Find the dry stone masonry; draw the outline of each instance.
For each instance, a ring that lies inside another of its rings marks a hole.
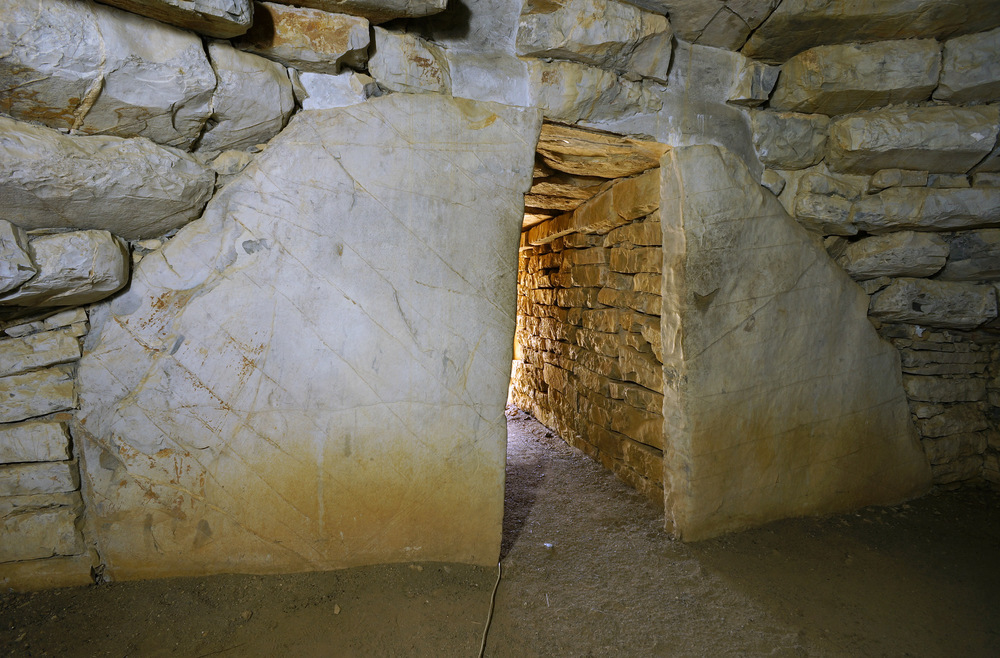
[[[513,399],[663,509],[671,533],[692,540],[780,518],[903,500],[935,486],[1000,485],[1000,4],[992,0],[629,0],[308,0],[8,0],[0,12],[0,587],[27,588],[112,579],[233,571],[273,572],[402,560],[496,561],[503,502],[503,400],[514,341]]]

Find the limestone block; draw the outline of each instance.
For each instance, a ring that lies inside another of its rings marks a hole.
[[[946,378],[929,376],[903,375],[903,385],[909,399],[938,403],[947,403],[984,400],[986,396],[986,387],[985,380],[978,378]]]
[[[128,291],[93,310],[89,347],[79,365],[82,432],[76,439],[85,458],[100,553],[113,577],[329,569],[369,563],[422,560],[494,564],[499,551],[502,525],[506,425],[504,411],[510,375],[516,298],[516,253],[540,120],[538,111],[454,99],[438,94],[392,94],[347,108],[298,113],[285,130],[212,200],[204,216],[141,261]]]
[[[0,496],[21,496],[41,494],[51,494],[75,491],[79,488],[79,478],[77,474],[76,467],[72,462],[46,462],[40,463],[8,464],[0,466]]]
[[[0,293],[4,293],[17,287],[34,276],[38,271],[27,248],[28,241],[25,232],[20,228],[5,220],[0,219]]]
[[[294,108],[294,95],[286,69],[279,63],[237,50],[226,42],[213,41],[208,44],[208,54],[218,78],[218,85],[213,100],[213,112],[197,148],[201,151],[218,151],[232,149],[245,149],[268,141],[283,128]]]
[[[899,169],[885,169],[877,171],[873,174],[869,183],[867,191],[870,194],[892,187],[921,187],[926,186],[929,178],[928,172],[924,171],[907,170]]]
[[[157,236],[182,225],[199,215],[213,192],[215,175],[188,155],[177,150],[158,146],[147,140],[99,136],[69,137],[52,130],[0,117],[0,202],[9,218],[25,229],[52,228],[106,229],[126,240]]]
[[[0,397],[0,422],[8,423],[74,408],[77,402],[72,367],[65,365],[59,365],[54,367],[22,374],[0,377],[0,390],[4,391],[4,395]]]
[[[673,34],[669,29],[653,35],[639,43],[629,56],[623,68],[629,74],[650,79],[665,84],[667,83],[673,52]],[[752,81],[747,82],[752,87]]]
[[[45,311],[52,314],[42,320],[7,327],[4,332],[7,336],[20,337],[44,331],[66,327],[70,327],[73,334],[79,336],[86,334],[86,325],[88,318],[85,308],[75,308],[55,312]]]
[[[988,155],[996,142],[1000,115],[1000,105],[971,107],[952,107],[944,106],[914,107],[900,106],[846,116],[835,120],[830,124],[827,161],[832,170],[850,173],[874,173],[880,169],[901,168],[924,170],[934,173],[964,173]]]
[[[815,47],[798,54],[784,64],[770,100],[770,107],[774,109],[831,115],[844,114],[892,104],[927,100],[937,85],[941,67],[940,45],[933,39],[889,41],[866,44],[846,44]]]
[[[663,11],[669,14],[679,37],[688,42],[732,50],[738,49],[745,43],[748,36],[778,4],[779,0],[661,0],[652,4],[663,7]]]
[[[975,403],[951,404],[940,414],[918,421],[917,425],[922,437],[934,438],[970,432],[977,432],[988,429],[988,424],[984,415]]]
[[[298,78],[302,93],[298,100],[303,110],[318,110],[345,107],[363,102],[376,93],[377,87],[371,77],[351,71],[346,71],[337,75],[302,73]]]
[[[1000,279],[1000,229],[987,229],[976,231],[966,231],[944,236],[951,250],[948,261],[938,278],[944,280],[971,281],[980,281],[990,279]]]
[[[53,0],[43,4],[35,0],[18,0],[5,4],[2,14],[0,40],[7,48],[0,62],[0,85],[6,88],[0,109],[16,119],[39,122],[54,128],[73,128],[83,134],[105,134],[123,137],[144,136],[162,144],[188,149],[197,138],[210,113],[211,96],[216,82],[199,37],[164,24],[111,8],[67,0]]]
[[[1000,28],[989,31],[958,37],[944,43],[942,70],[940,84],[933,94],[935,99],[957,104],[972,102],[993,102],[1000,101]]]
[[[737,156],[710,145],[672,149],[662,160],[663,198],[660,209],[664,251],[662,331],[665,423],[664,476],[668,529],[685,540],[694,540],[783,517],[849,509],[873,503],[898,501],[927,490],[931,472],[912,428],[895,348],[880,340],[866,316],[868,298],[829,257],[819,243],[787,216],[778,200],[763,190]]]
[[[56,507],[31,511],[19,511],[0,518],[0,562],[7,562],[80,554],[83,550],[81,537],[75,526],[77,513],[74,509],[63,507]]]
[[[822,115],[813,115],[782,112],[756,111],[751,114],[754,147],[762,163],[778,169],[803,169],[818,163],[824,157],[829,119]]]
[[[369,24],[365,18],[269,2],[254,2],[253,25],[245,35],[233,43],[237,48],[274,60],[300,71],[331,74],[339,73],[344,67],[364,68],[368,58]]]
[[[631,177],[659,166],[659,160],[669,147],[660,143],[600,133],[552,123],[544,123],[541,130],[537,150],[545,165],[559,171],[575,175],[600,177],[612,179]]]
[[[780,196],[787,183],[785,179],[778,172],[768,169],[763,172],[761,179],[761,185],[767,189],[776,196]]]
[[[933,465],[932,470],[933,480],[936,485],[945,485],[978,478],[983,474],[983,458],[980,454],[955,460]]]
[[[858,229],[873,233],[910,229],[937,231],[995,225],[1000,222],[1000,188],[946,189],[920,188],[889,188],[877,194],[869,196],[853,204],[851,211],[851,221]]]
[[[81,354],[79,341],[72,330],[61,329],[53,331],[32,334],[21,338],[11,338],[0,340],[0,376],[17,374],[36,368],[77,360]]]
[[[643,83],[629,81],[607,70],[567,61],[548,61],[526,58],[531,96],[531,105],[542,109],[546,118],[573,124],[579,120],[597,121],[622,118],[638,114],[657,112],[662,106],[662,100],[653,88]]]
[[[929,174],[927,186],[934,188],[953,189],[961,188],[962,189],[971,187],[969,179],[966,174]]]
[[[1000,7],[992,0],[969,0],[959,3],[942,3],[935,0],[874,0],[863,2],[844,0],[817,1],[813,0],[783,0],[752,35],[742,50],[746,56],[778,64],[804,50],[817,46],[834,43],[882,41],[886,39],[941,38],[991,29],[1000,25]]]
[[[128,283],[129,271],[128,247],[124,242],[107,231],[87,230],[38,236],[30,243],[39,271],[35,277],[15,290],[0,296],[0,305],[31,306],[76,306],[90,303],[107,297]]]
[[[369,71],[380,87],[393,91],[416,93],[424,92],[439,93],[450,93],[451,83],[447,59],[442,49],[434,44],[410,34],[391,32],[378,27],[372,29],[375,45],[369,64]]]
[[[751,107],[761,105],[769,99],[781,69],[746,58],[740,58],[736,67],[733,84],[728,99],[729,103]]]
[[[114,6],[129,12],[154,19],[208,36],[224,39],[228,39],[243,34],[250,27],[254,14],[251,0],[97,0],[101,3]]]
[[[317,9],[332,13],[348,14],[365,18],[373,24],[379,24],[396,18],[407,17],[422,17],[438,13],[445,9],[447,0],[293,0],[277,0],[282,4],[288,4]]]
[[[981,432],[968,432],[922,441],[930,462],[935,465],[947,463],[976,455],[981,455],[985,451],[987,442],[985,434]]]
[[[972,186],[977,187],[1000,187],[1000,173],[992,173],[983,172],[979,173],[975,173],[972,177]]]
[[[625,273],[636,273],[641,272],[660,273],[662,269],[662,256],[661,249],[654,247],[646,248],[615,248],[611,250],[609,265],[613,271]]]
[[[997,295],[991,286],[910,278],[898,278],[889,287],[873,296],[869,313],[873,318],[890,322],[903,322],[934,327],[960,329],[972,329],[997,317]]]
[[[934,234],[909,231],[902,231],[862,239],[848,245],[837,262],[856,280],[874,279],[882,276],[899,277],[926,277],[934,274],[943,268],[949,253],[949,245],[945,240]]]
[[[609,247],[621,244],[637,246],[650,246],[659,245],[662,238],[662,234],[657,214],[657,220],[647,219],[643,221],[636,221],[621,227],[614,229],[607,234],[604,240],[604,246]]]
[[[40,421],[30,421],[16,424],[0,425],[0,463],[64,461],[70,459],[69,437],[66,425],[60,422]]]
[[[519,20],[516,42],[516,53],[521,56],[567,60],[611,70],[623,70],[637,45],[657,34],[665,34],[669,41],[670,27],[665,17],[616,0],[568,0],[560,3],[525,1]]]
[[[619,351],[618,365],[620,374],[618,378],[635,383],[646,388],[662,394],[664,389],[664,378],[662,365],[652,354],[644,353],[626,346],[622,346]],[[652,436],[662,436],[662,425],[658,420],[656,426],[651,428],[647,426],[648,433],[644,441],[658,446],[658,442]],[[639,435],[637,429],[635,432],[637,440]]]
[[[806,193],[796,197],[794,208],[795,219],[805,228],[818,234],[825,235],[850,236],[857,234],[857,229],[852,223],[850,217],[852,206],[850,202],[840,197]]]

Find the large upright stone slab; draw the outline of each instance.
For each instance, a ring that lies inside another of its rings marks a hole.
[[[215,174],[187,154],[140,138],[126,139],[104,136],[71,137],[50,129],[0,117],[0,206],[12,222],[25,229],[60,228],[105,229],[125,239],[156,237],[182,225],[199,215],[214,191]]]
[[[367,563],[421,560],[495,564],[500,546],[506,434],[504,414],[515,322],[516,261],[523,210],[522,194],[529,188],[540,118],[536,111],[429,95],[393,94],[343,109],[304,112],[213,199],[204,216],[140,262],[128,292],[92,312],[92,329],[80,370],[83,430],[77,440],[83,451],[100,553],[113,578],[236,571],[257,572],[328,569]]]
[[[930,483],[930,470],[911,424],[896,350],[880,340],[866,317],[868,298],[786,212],[772,195],[763,191],[737,157],[713,146],[695,146],[669,151],[662,160],[663,192],[660,211],[664,246],[662,327],[665,435],[664,460],[667,527],[682,539],[695,540],[789,516],[840,511],[877,503],[894,503],[925,491]]]

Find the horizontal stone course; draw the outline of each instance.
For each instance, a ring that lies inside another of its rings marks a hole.
[[[68,365],[59,365],[52,367],[21,374],[0,377],[0,391],[4,391],[0,398],[0,422],[14,422],[74,408],[77,402],[73,367]]]
[[[872,297],[869,313],[872,318],[892,322],[908,322],[936,327],[959,329],[972,329],[997,317],[997,298],[995,290],[991,286],[913,278],[898,278],[884,290]]]
[[[41,494],[55,494],[76,491],[79,487],[79,478],[75,462],[63,461],[61,462],[25,463],[0,465],[0,496],[27,496]]]
[[[31,462],[65,461],[71,458],[69,436],[66,424],[61,422],[41,421],[31,421],[14,424],[0,424],[0,464]]]

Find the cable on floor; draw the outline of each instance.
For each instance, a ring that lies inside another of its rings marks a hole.
[[[487,636],[490,628],[495,606],[496,595],[500,582],[502,573],[501,562],[498,560],[498,568],[496,581],[491,596],[489,611],[482,638],[481,647],[479,653],[479,658],[484,658],[487,641]]]

